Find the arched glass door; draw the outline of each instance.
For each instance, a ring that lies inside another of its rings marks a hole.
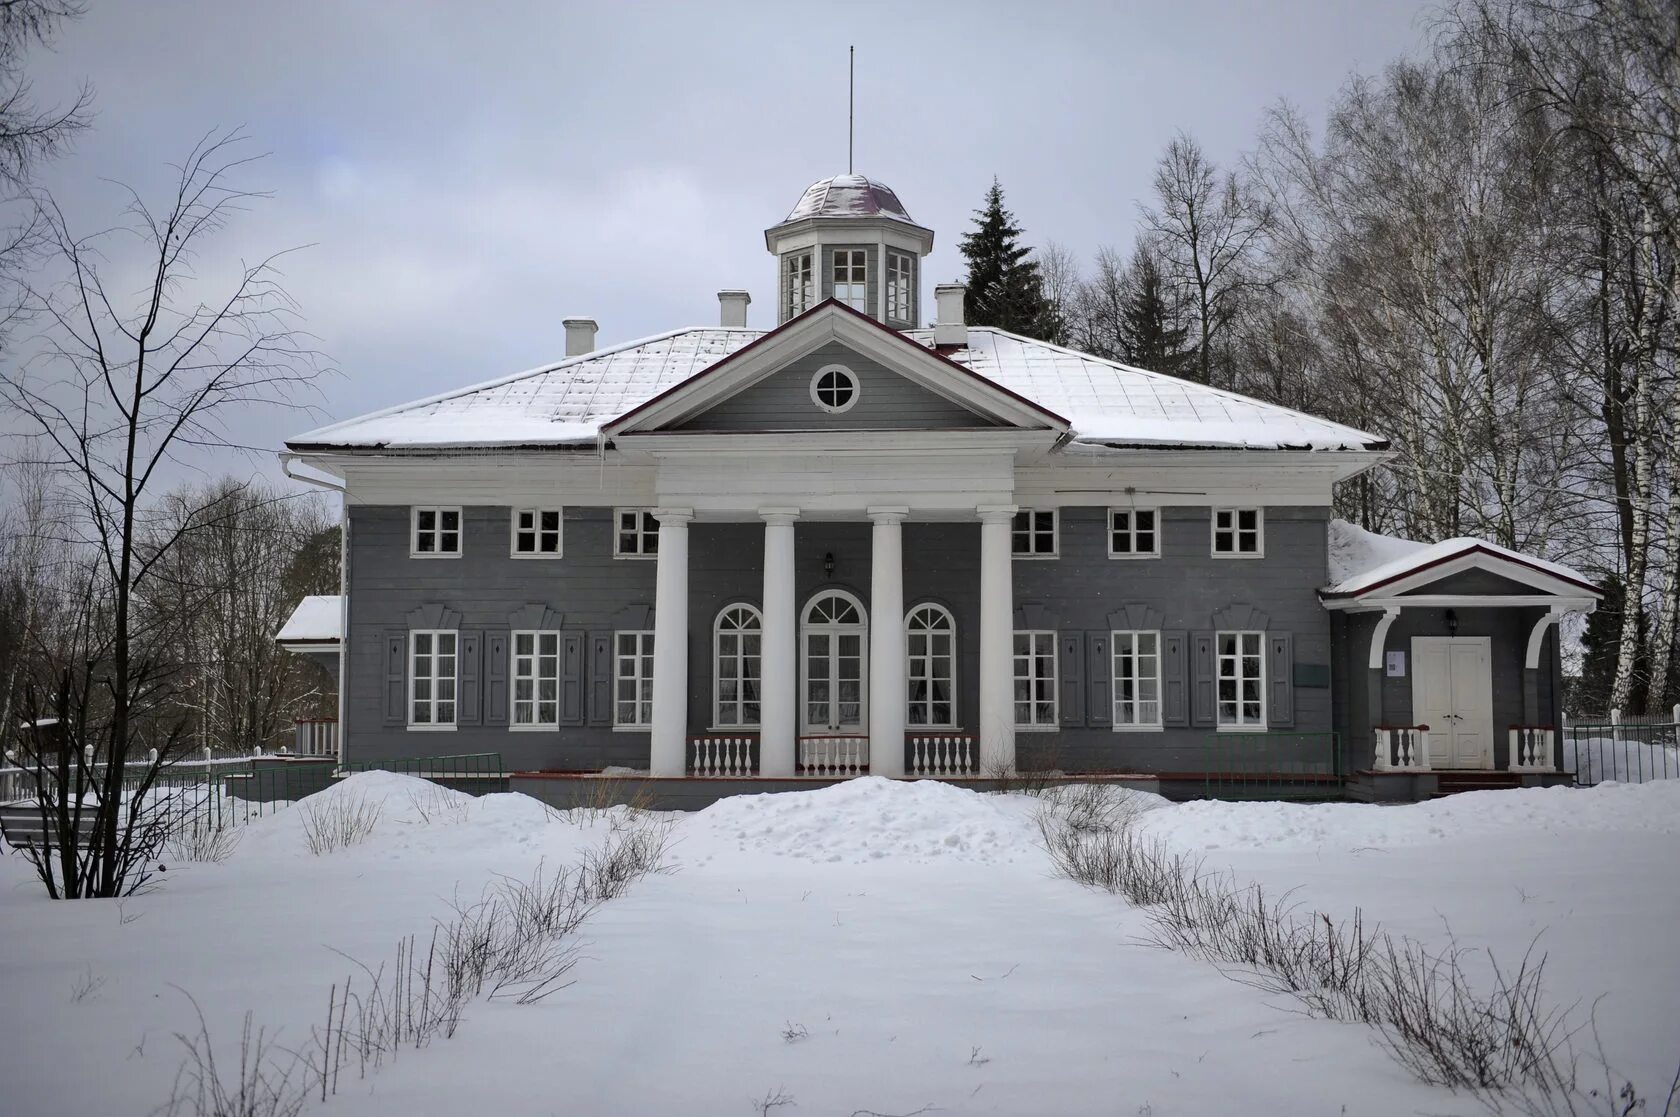
[[[802,733],[809,735],[832,734],[860,734],[865,732],[867,712],[867,619],[860,601],[844,591],[824,591],[807,604],[802,619],[803,699],[801,706]]]

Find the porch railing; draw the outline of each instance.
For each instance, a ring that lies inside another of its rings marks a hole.
[[[1429,729],[1428,725],[1408,726],[1379,726],[1374,727],[1375,752],[1373,766],[1374,771],[1429,771]]]
[[[1514,772],[1550,773],[1556,771],[1555,758],[1556,729],[1552,726],[1530,726],[1516,725],[1509,728],[1509,771]]]
[[[798,737],[798,757],[800,774],[809,776],[848,777],[867,774],[869,762],[869,738],[865,735],[813,735]]]
[[[747,777],[757,774],[759,767],[757,738],[748,736],[703,736],[690,739],[690,772],[693,776],[712,778]]]
[[[336,757],[339,752],[337,719],[296,719],[294,725],[294,755],[317,757]]]
[[[976,776],[979,770],[979,753],[977,736],[961,734],[931,734],[911,733],[907,738],[906,770],[910,775],[932,777]]]

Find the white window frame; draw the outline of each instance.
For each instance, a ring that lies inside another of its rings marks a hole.
[[[410,557],[426,559],[459,559],[464,548],[464,517],[462,506],[411,506],[410,527]],[[421,530],[420,521],[422,513],[433,513],[433,527],[425,531],[433,537],[434,548],[424,551],[420,549]],[[455,517],[455,548],[449,552],[441,549],[443,537],[450,532],[443,525],[443,518],[446,513],[453,513]]]
[[[1112,728],[1116,732],[1157,731],[1164,729],[1163,712],[1162,642],[1160,630],[1114,630],[1110,633]],[[1131,684],[1135,693],[1145,682],[1153,682],[1154,699],[1122,698],[1122,682]],[[1146,654],[1153,660],[1153,674],[1146,674],[1137,668],[1143,654],[1137,650],[1138,643],[1145,638],[1153,642],[1153,650]],[[1131,648],[1132,672],[1128,675],[1122,674],[1121,663],[1123,641]],[[1153,720],[1144,720],[1136,715],[1144,702],[1152,702],[1155,708]],[[1132,707],[1133,720],[1122,721],[1122,708]]]
[[[712,674],[713,683],[712,706],[712,731],[717,732],[737,732],[757,729],[761,726],[763,694],[762,664],[763,656],[763,624],[761,610],[746,602],[735,602],[723,607],[714,618]],[[736,664],[737,697],[727,703],[734,707],[738,720],[725,721],[725,700],[721,697],[722,667],[726,659],[723,646],[725,636],[734,636],[738,646],[729,656]],[[758,697],[751,702],[760,706],[760,719],[745,721],[745,707],[749,701],[744,695],[740,684],[746,679],[745,668],[748,660],[757,662],[757,671],[752,678],[758,686]],[[724,628],[724,620],[736,611],[744,611],[752,616],[753,628]],[[758,651],[749,655],[744,648],[744,638],[755,634],[758,638]]]
[[[1017,560],[1043,560],[1059,558],[1060,515],[1057,508],[1019,508],[1012,519],[1010,532],[1012,557]],[[1034,518],[1041,515],[1050,515],[1051,550],[1047,552],[1030,551],[1020,552],[1015,549],[1017,539],[1024,533],[1029,541],[1029,546],[1034,545],[1041,530]],[[1022,515],[1028,517],[1026,529],[1019,526]]]
[[[418,731],[455,731],[459,715],[459,668],[460,646],[459,630],[417,629],[409,632],[406,674],[408,678],[406,716],[408,729]],[[417,698],[418,683],[422,677],[417,672],[420,640],[423,636],[430,639],[427,655],[428,673],[424,676],[428,692],[427,698]],[[438,671],[438,640],[446,635],[453,642],[449,658],[453,661],[454,671],[446,677]],[[429,717],[426,721],[414,720],[417,702],[425,702]],[[444,702],[449,702],[451,716],[447,723],[438,719],[438,706]],[[450,698],[439,698],[440,683],[447,679],[450,689]]]
[[[906,639],[906,725],[908,731],[935,730],[953,731],[960,728],[957,695],[957,635],[955,619],[950,610],[935,602],[922,602],[907,611],[904,622]],[[943,702],[950,708],[948,720],[917,722],[911,713],[918,705],[931,717],[936,700],[933,696],[935,683],[946,683],[948,698]],[[935,636],[943,636],[950,642],[945,657],[950,667],[946,675],[938,675],[933,665],[938,654],[931,648]],[[925,612],[937,613],[944,620],[945,628],[912,629],[912,623],[916,617]],[[923,636],[930,642],[926,655],[918,656],[910,650],[910,642],[913,636]],[[911,696],[917,683],[925,684],[925,697],[920,699]],[[915,665],[918,658],[925,661],[927,670],[918,672]]]
[[[527,629],[510,632],[510,674],[512,685],[510,694],[509,731],[557,730],[559,726],[561,647],[560,632],[556,630]],[[544,701],[540,697],[540,685],[546,679],[553,681],[554,720],[544,721],[538,716]],[[531,685],[531,698],[520,698],[520,683],[528,681]],[[532,650],[527,654],[520,651],[521,637],[531,637]],[[543,659],[553,659],[552,675],[543,674]],[[545,638],[552,638],[553,653],[544,653],[541,648]],[[532,720],[520,721],[521,706],[529,707]]]
[[[657,546],[651,551],[646,548],[649,538],[657,540],[659,533],[658,521],[653,515],[651,507],[619,507],[613,509],[613,557],[617,559],[638,560],[657,560]],[[637,525],[633,532],[637,540],[640,551],[628,552],[622,550],[623,518],[631,514],[638,514]]]
[[[835,248],[832,255],[831,272],[831,285],[832,297],[851,308],[865,314],[870,314],[867,289],[868,248]],[[840,278],[843,257],[848,278],[844,285],[848,293],[844,298],[840,293],[842,286]],[[849,278],[855,270],[861,272],[861,278]]]
[[[1267,726],[1268,708],[1266,650],[1266,635],[1264,631],[1250,630],[1223,630],[1215,633],[1214,655],[1215,661],[1215,707],[1216,727],[1219,732],[1264,732]],[[1259,710],[1256,720],[1246,719],[1243,715],[1242,684],[1250,677],[1240,669],[1245,656],[1242,650],[1243,638],[1254,636],[1256,649],[1257,672],[1254,677],[1259,697]],[[1236,721],[1226,721],[1220,695],[1221,684],[1227,679],[1226,668],[1227,660],[1235,662],[1238,671],[1231,678],[1235,683],[1236,705]],[[1232,656],[1225,655],[1222,649],[1226,637],[1237,637],[1236,653]]]
[[[817,302],[817,289],[814,248],[788,252],[783,255],[783,290],[785,317],[790,319],[810,309]]]
[[[1264,557],[1264,533],[1265,523],[1264,508],[1259,506],[1214,507],[1210,513],[1211,536],[1210,545],[1212,557],[1248,559]],[[1241,536],[1250,533],[1254,535],[1255,549],[1251,551],[1241,551]],[[1250,529],[1240,527],[1242,513],[1254,513],[1254,527]],[[1221,534],[1229,535],[1230,549],[1220,549]],[[1227,518],[1225,526],[1221,526],[1221,517]]]
[[[615,730],[645,731],[651,727],[654,643],[654,630],[615,630],[613,634],[614,679],[613,712]],[[636,707],[634,720],[624,720],[622,707],[627,700]],[[633,698],[623,698],[623,684],[631,682]],[[624,649],[627,638],[633,641],[633,650],[627,653]],[[628,660],[632,669],[625,673]]]
[[[1027,630],[1013,630],[1011,644],[1012,666],[1011,701],[1015,719],[1015,729],[1019,732],[1047,732],[1059,730],[1059,634],[1053,630]],[[1041,684],[1047,680],[1037,673],[1037,665],[1043,657],[1038,650],[1040,638],[1048,642],[1050,670],[1048,678],[1050,714],[1048,722],[1037,720],[1038,707],[1043,700],[1031,696],[1031,688],[1027,702],[1032,719],[1026,722],[1019,720],[1017,708],[1021,700],[1015,697],[1016,685],[1023,681],[1033,684]],[[1024,636],[1028,638],[1027,653],[1016,651],[1018,639]],[[1028,670],[1022,674],[1023,657]]]
[[[564,537],[564,518],[563,509],[556,507],[523,507],[510,509],[510,557],[517,559],[557,559],[563,557]],[[532,535],[534,550],[521,550],[519,544],[522,533]],[[556,518],[556,527],[551,531],[541,526],[544,514],[553,514]],[[542,549],[543,536],[553,534],[556,548],[550,552]],[[531,526],[527,528],[520,523],[523,516],[531,517]]]
[[[1138,507],[1110,507],[1108,531],[1108,554],[1111,559],[1152,559],[1161,557],[1161,516],[1159,507],[1142,506]],[[1149,550],[1139,549],[1138,534],[1147,531],[1153,543]],[[1116,536],[1123,534],[1129,542],[1132,550],[1126,551],[1117,550],[1115,546]],[[1145,529],[1138,528],[1138,519],[1141,514],[1149,514],[1152,527]],[[1116,526],[1120,517],[1126,517],[1127,527],[1122,530]]]
[[[861,383],[857,374],[843,364],[834,363],[823,366],[812,376],[809,387],[810,398],[819,409],[830,414],[840,414],[848,411],[856,405],[861,395]],[[850,395],[844,403],[836,404],[825,401],[819,393],[824,389],[823,382],[830,376],[843,378],[850,388]]]
[[[913,258],[909,253],[888,249],[885,256],[886,298],[886,315],[890,320],[908,323],[913,321]]]

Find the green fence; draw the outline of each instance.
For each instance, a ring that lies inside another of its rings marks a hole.
[[[1261,733],[1210,733],[1203,747],[1201,780],[1203,797],[1222,799],[1339,799],[1344,797],[1344,782],[1338,734],[1330,732],[1307,733],[1269,732]]]
[[[1564,769],[1575,776],[1578,785],[1587,786],[1610,781],[1637,783],[1680,778],[1680,722],[1616,721],[1596,724],[1567,724],[1564,730]]]
[[[506,773],[500,753],[490,752],[413,758],[380,759],[340,764],[339,771],[344,774],[380,770],[432,779],[463,780],[479,779],[496,780],[505,779]]]

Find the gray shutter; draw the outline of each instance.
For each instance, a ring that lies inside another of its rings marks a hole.
[[[1082,726],[1084,722],[1085,696],[1082,669],[1084,660],[1083,633],[1079,631],[1058,632],[1058,647],[1059,719],[1062,726]]]
[[[1113,668],[1109,645],[1111,632],[1093,630],[1086,633],[1087,660],[1086,664],[1088,697],[1087,704],[1087,725],[1106,728],[1112,724],[1113,708],[1112,700]]]
[[[458,659],[457,663],[458,693],[456,720],[458,725],[479,725],[482,719],[481,690],[481,670],[482,632],[478,630],[459,631]]]
[[[487,634],[485,642],[484,687],[484,722],[490,725],[504,725],[508,723],[509,675],[509,632],[497,631]]]
[[[384,699],[383,720],[385,725],[397,725],[406,724],[408,633],[401,630],[387,630],[384,634]]]
[[[1217,668],[1214,645],[1215,635],[1209,631],[1192,633],[1190,650],[1192,687],[1192,711],[1191,724],[1200,727],[1213,726],[1216,722],[1216,684]]]
[[[571,727],[582,726],[584,722],[584,634],[580,632],[562,632],[560,636],[559,690],[559,725]]]
[[[1181,630],[1161,632],[1162,721],[1165,726],[1185,726],[1190,723],[1186,687],[1186,672],[1187,634]]]
[[[1268,715],[1268,725],[1285,727],[1294,725],[1292,636],[1288,633],[1267,633],[1269,640],[1267,670],[1268,685],[1270,689]]]
[[[589,694],[587,706],[587,723],[593,726],[611,725],[613,718],[613,636],[611,632],[591,632],[589,636]]]

